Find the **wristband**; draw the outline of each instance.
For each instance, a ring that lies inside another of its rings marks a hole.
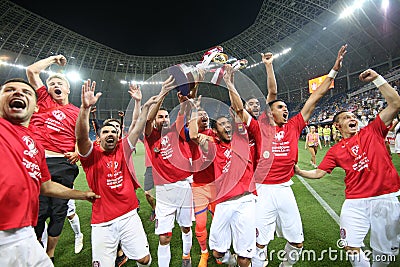
[[[333,69],[332,68],[327,76],[333,79],[335,79],[336,75],[337,77],[338,71],[336,71]]]
[[[378,88],[384,84],[388,82],[380,75],[376,78],[376,79],[372,81],[375,85],[377,88]]]

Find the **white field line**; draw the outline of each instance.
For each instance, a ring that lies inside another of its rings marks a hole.
[[[339,226],[339,217],[336,213],[327,203],[310,185],[308,182],[306,182],[304,178],[299,175],[296,175],[297,177],[307,189],[314,197],[325,210],[333,219]]]

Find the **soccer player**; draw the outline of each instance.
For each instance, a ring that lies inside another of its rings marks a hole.
[[[255,251],[255,221],[247,219],[255,216],[255,186],[253,178],[253,155],[250,151],[248,132],[254,135],[259,131],[257,122],[244,110],[243,104],[234,86],[233,75],[234,71],[231,66],[225,65],[224,79],[229,91],[231,102],[237,115],[234,125],[226,116],[221,116],[212,121],[211,127],[214,134],[210,136],[199,133],[197,120],[198,114],[197,107],[192,112],[192,119],[189,125],[190,137],[201,147],[203,155],[210,161],[214,161],[214,170],[216,194],[214,219],[211,225],[209,243],[217,262],[231,265],[248,266]],[[237,258],[228,251],[232,242]]]
[[[195,219],[196,223],[195,230],[196,237],[201,249],[201,255],[198,267],[207,267],[209,255],[207,245],[208,234],[206,226],[208,217],[206,213],[210,212],[213,217],[215,206],[214,202],[216,195],[214,179],[214,166],[212,161],[203,162],[201,159],[202,154],[197,143],[191,140],[188,127],[184,126],[183,116],[179,116],[176,122],[178,130],[184,127],[185,136],[184,137],[188,143],[192,157],[193,173],[193,181],[192,186],[194,209]],[[209,118],[207,113],[204,109],[200,107],[201,103],[201,95],[197,98],[193,99],[198,111],[197,126],[198,124],[198,132],[208,136],[214,136],[213,130],[209,128]],[[183,110],[190,109],[188,98],[183,96],[178,93],[179,102],[183,105]]]
[[[90,107],[96,103],[101,93],[94,94],[96,84],[88,79],[82,87],[82,102],[76,128],[77,145],[82,166],[85,172],[89,187],[96,192],[101,192],[102,198],[93,203],[92,210],[92,266],[114,266],[119,242],[128,258],[136,260],[138,266],[150,266],[151,260],[147,238],[141,221],[137,211],[138,203],[135,190],[138,186],[132,165],[131,156],[140,135],[144,128],[149,107],[157,101],[156,97],[150,98],[143,106],[141,114],[133,129],[126,138],[119,139],[117,128],[111,124],[105,124],[100,128],[99,139],[99,145],[93,145],[89,138],[89,127]]]
[[[1,144],[0,151],[3,156],[0,160],[1,165],[8,167],[0,169],[0,196],[1,215],[0,220],[0,266],[8,267],[21,266],[53,266],[52,262],[39,243],[33,228],[37,224],[39,205],[39,193],[48,196],[60,198],[86,199],[91,201],[98,197],[92,191],[84,192],[68,188],[50,180],[50,175],[45,160],[44,148],[35,139],[34,134],[27,128],[33,113],[38,110],[36,93],[33,86],[21,79],[12,79],[5,82],[0,89],[0,136]]]
[[[399,251],[400,228],[399,230],[400,204],[397,197],[400,193],[400,178],[385,147],[384,139],[394,118],[400,110],[400,95],[379,75],[374,70],[368,69],[360,74],[360,80],[366,82],[373,82],[387,102],[387,107],[381,111],[377,117],[365,127],[359,130],[357,117],[349,111],[341,111],[335,115],[333,121],[343,138],[329,150],[316,170],[307,171],[296,168],[296,173],[307,178],[318,179],[331,172],[336,167],[344,168],[346,175],[344,179],[346,186],[345,194],[346,198],[343,204],[340,216],[340,237],[349,256],[352,266],[370,266],[369,260],[361,249],[365,237],[371,229],[370,245],[373,250],[372,261],[372,267],[386,266],[390,263],[388,255],[397,255]]]
[[[256,205],[257,212],[256,214],[257,236],[257,251],[252,260],[253,267],[260,267],[267,265],[267,255],[266,248],[269,242],[273,240],[275,231],[287,240],[285,247],[286,254],[280,266],[291,266],[297,262],[303,246],[304,241],[301,218],[293,192],[290,186],[292,183],[291,178],[294,173],[294,166],[297,161],[298,153],[298,143],[302,130],[311,116],[319,100],[328,92],[331,82],[336,76],[341,67],[341,64],[346,53],[347,44],[340,48],[334,65],[328,76],[312,95],[311,94],[301,110],[297,115],[288,120],[289,114],[286,104],[281,100],[274,100],[268,103],[273,119],[271,127],[270,114],[264,113],[260,116],[258,120],[260,124],[262,141],[260,148],[260,159],[255,174],[258,197]],[[269,136],[263,134],[265,130],[273,127],[275,133],[272,142],[269,142]]]
[[[174,78],[171,75],[163,84],[159,96],[159,102],[153,106],[147,119],[145,131],[146,149],[150,154],[157,201],[156,208],[155,234],[159,235],[158,256],[158,266],[163,267],[169,266],[171,257],[170,244],[175,218],[181,228],[183,245],[182,266],[185,267],[191,266],[190,252],[192,244],[192,233],[191,228],[193,215],[191,182],[192,178],[190,159],[190,153],[187,142],[180,136],[175,123],[171,125],[168,111],[160,107],[162,102],[169,91],[176,87]]]
[[[269,52],[267,53],[261,53],[262,59],[266,69],[267,79],[267,98],[266,100],[268,104],[270,102],[277,99],[277,85],[274,71],[273,66],[273,54]],[[257,120],[260,114],[260,104],[258,99],[251,95],[245,102],[245,109],[253,118]],[[249,143],[251,151],[253,154],[254,162],[253,166],[255,170],[256,169],[259,159],[260,154],[259,149],[260,144],[257,144],[255,135],[254,137],[251,132],[248,132],[249,136]]]
[[[29,81],[37,91],[39,111],[32,116],[30,127],[34,133],[37,140],[41,143],[45,150],[47,164],[53,181],[68,187],[72,188],[75,179],[79,172],[79,167],[75,164],[78,159],[77,153],[75,151],[75,127],[76,121],[79,111],[77,107],[70,103],[68,97],[70,93],[70,85],[66,77],[60,74],[52,74],[46,81],[47,89],[40,77],[40,73],[52,64],[56,64],[62,66],[66,65],[67,61],[63,55],[57,55],[40,60],[27,67],[26,73]],[[40,241],[46,219],[50,218],[48,229],[47,255],[54,261],[54,252],[62,230],[67,213],[68,205],[68,200],[52,198],[53,197],[40,196],[40,203],[38,225],[34,228],[38,238]]]

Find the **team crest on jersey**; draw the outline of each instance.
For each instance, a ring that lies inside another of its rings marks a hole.
[[[162,146],[166,146],[169,142],[169,137],[167,136],[163,136],[161,140],[161,144]]]
[[[357,145],[356,145],[351,148],[352,152],[356,155],[358,155],[359,150],[359,146]]]
[[[111,169],[113,164],[114,166],[114,170],[117,170],[118,168],[118,162],[114,161],[111,161],[106,164],[107,166],[107,168]]]
[[[92,266],[95,267],[100,267],[100,262],[98,261],[93,261]]]
[[[279,142],[284,138],[285,134],[285,133],[284,131],[280,131],[280,132],[275,133],[275,139]]]
[[[22,139],[25,143],[29,150],[24,150],[24,154],[30,156],[32,158],[36,155],[38,154],[38,149],[36,148],[34,140],[29,136],[23,136]]]
[[[267,159],[270,157],[270,152],[267,150],[263,152],[263,156],[266,160]]]
[[[61,121],[65,119],[66,117],[65,113],[60,110],[54,110],[53,112],[52,110],[52,115],[59,121]]]

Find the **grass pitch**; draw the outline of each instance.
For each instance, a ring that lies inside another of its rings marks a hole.
[[[339,226],[298,178],[294,176],[292,188],[295,194],[302,218],[305,238],[303,257],[295,266],[303,267],[310,266],[326,267],[335,266],[352,266],[346,259],[345,254],[336,244],[339,237]],[[91,266],[91,229],[90,225],[91,203],[84,201],[76,201],[77,213],[80,217],[81,229],[84,235],[84,248],[79,254],[74,254],[74,235],[67,220],[65,223],[63,231],[55,253],[55,267],[72,267]],[[340,214],[341,206],[344,200],[344,171],[337,167],[332,173],[319,180],[304,179],[336,214]],[[157,255],[158,237],[154,233],[154,223],[149,221],[151,210],[146,200],[142,189],[138,189],[137,194],[141,204],[139,214],[142,220],[148,239],[153,260],[152,266],[157,266]],[[181,266],[182,245],[179,227],[175,227],[171,244],[171,251],[172,257],[170,266],[174,267]],[[275,267],[279,265],[281,253],[286,241],[281,238],[276,238],[268,246],[270,261],[268,266]],[[144,152],[142,143],[137,145],[137,153],[134,157],[137,178],[142,182],[145,169],[144,164]],[[304,149],[304,141],[299,141],[299,166],[304,169],[311,169],[309,152]],[[191,252],[193,267],[198,265],[200,254],[200,248],[193,232],[193,246]],[[85,190],[88,188],[83,170],[81,169],[75,183],[77,189]],[[321,161],[328,149],[319,150],[317,156],[317,164]],[[393,162],[398,170],[400,170],[400,157],[393,155]],[[208,262],[210,267],[222,266],[217,264],[211,255]],[[400,260],[399,256],[389,266],[400,266]],[[136,267],[135,261],[130,260],[124,266]],[[368,236],[365,241],[365,250],[370,249]],[[210,217],[208,227],[210,226],[211,219]]]

